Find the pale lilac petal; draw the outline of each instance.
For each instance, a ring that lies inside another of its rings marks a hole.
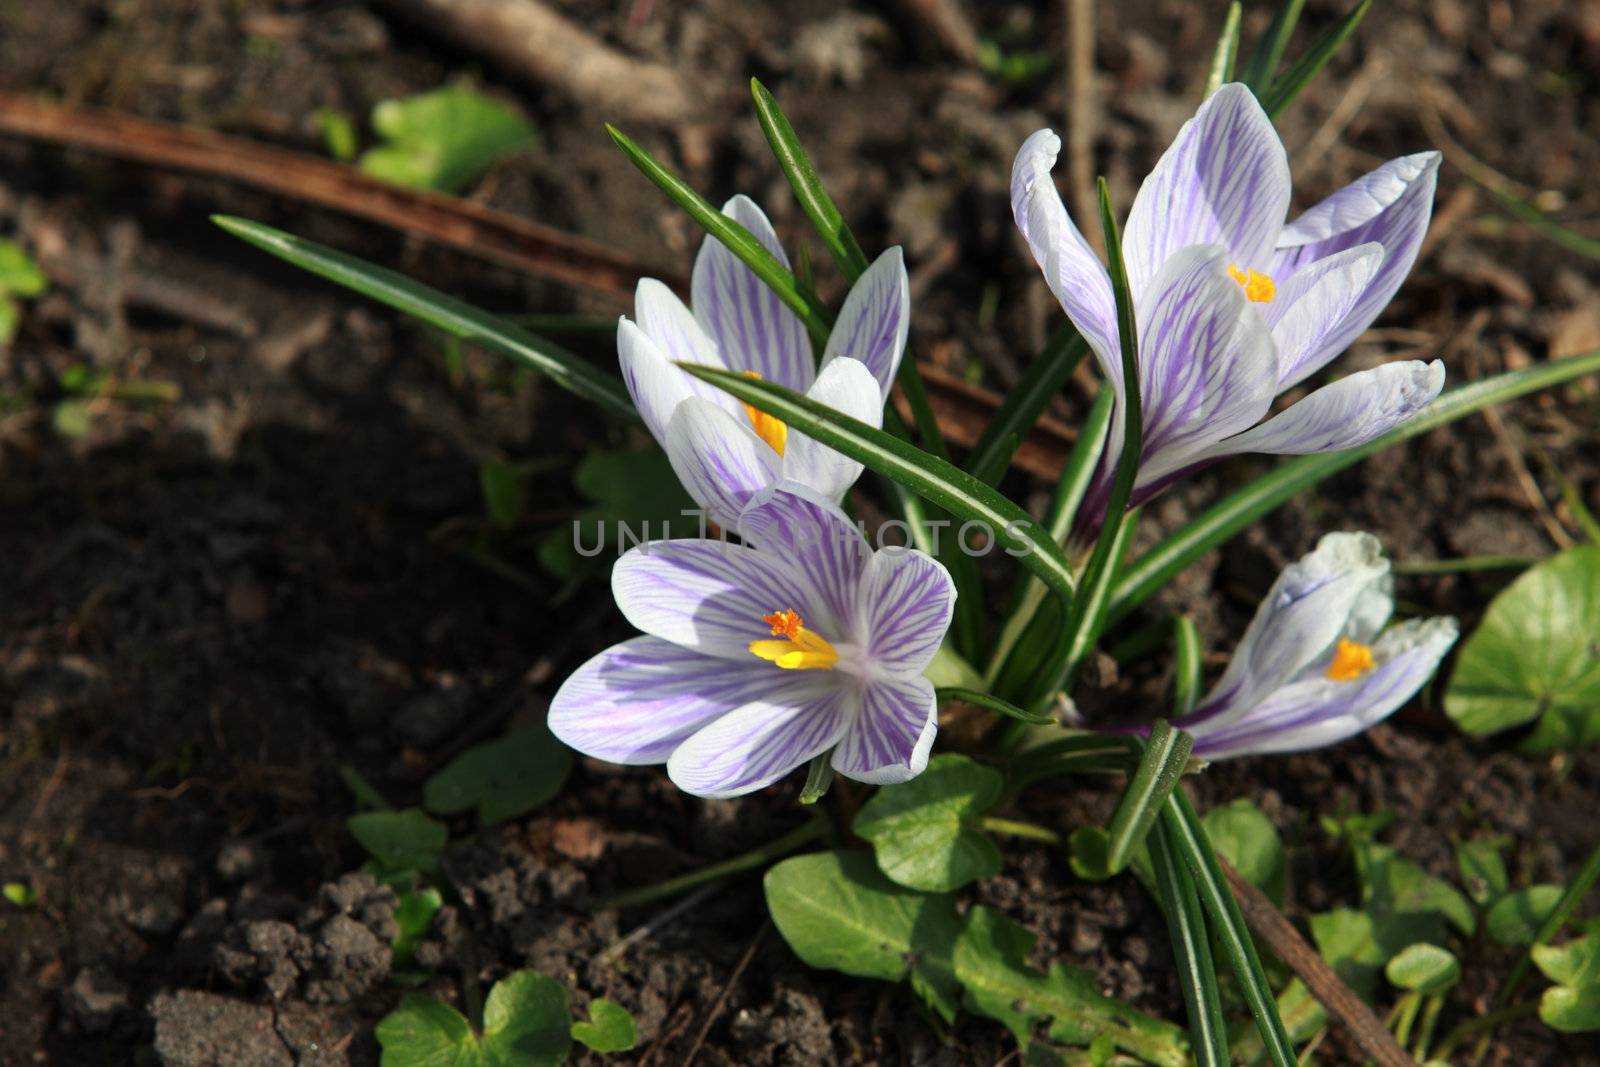
[[[823,630],[810,624],[810,616],[800,609],[809,627],[831,641],[852,639],[842,634],[847,622],[855,617],[857,590],[872,553],[863,533],[832,501],[807,486],[785,480],[757,495],[741,517],[738,528],[743,539],[787,572],[800,576],[816,604],[826,608],[826,617],[833,629]]]
[[[1011,200],[1015,221],[1041,269],[1050,288],[1097,357],[1105,374],[1114,383],[1120,383],[1118,333],[1114,298],[1107,272],[1072,221],[1050,176],[1060,148],[1060,140],[1051,130],[1041,129],[1028,137],[1014,161],[1011,183]]]
[[[722,529],[734,529],[743,510],[757,492],[778,480],[782,461],[769,445],[752,431],[747,423],[702,398],[692,397],[680,404],[669,423],[664,446],[670,462],[686,492]]]
[[[1169,257],[1136,307],[1143,418],[1143,455],[1137,485],[1147,485],[1192,462],[1195,454],[1209,444],[1253,425],[1268,409],[1277,390],[1276,357],[1268,328],[1227,271],[1226,253],[1214,245],[1184,248]],[[1121,450],[1121,423],[1119,419],[1102,460],[1104,470],[1113,465]]]
[[[811,343],[799,318],[760,279],[717,239],[708,236],[703,242],[694,265],[691,290],[694,318],[719,348],[727,368],[737,371],[755,371],[768,380],[802,392],[812,383],[814,371]],[[730,198],[721,211],[751,232],[785,267],[790,264],[767,217],[751,199],[741,195]]]
[[[1214,731],[1242,717],[1263,695],[1289,683],[1333,647],[1340,636],[1350,636],[1350,621],[1358,609],[1368,618],[1373,610],[1370,598],[1375,595],[1390,599],[1387,589],[1389,565],[1376,538],[1366,533],[1331,533],[1324,536],[1312,552],[1284,569],[1258,608],[1221,680],[1193,712],[1173,723],[1192,732],[1202,722]]]
[[[727,364],[719,352],[717,344],[702,328],[683,301],[665,284],[654,278],[641,278],[636,287],[634,321],[670,362],[700,364],[727,369]]]
[[[1249,754],[1301,751],[1330,745],[1368,729],[1397,710],[1426,683],[1457,638],[1459,629],[1453,618],[1408,621],[1385,632],[1373,648],[1377,666],[1354,681],[1336,681],[1320,676],[1293,683],[1267,695],[1244,715],[1222,729],[1217,725],[1195,729],[1194,754],[1211,760]]]
[[[671,364],[659,347],[632,321],[622,317],[618,324],[617,338],[620,368],[625,385],[645,425],[658,442],[664,442],[672,414],[683,401],[696,394],[693,378]]]
[[[828,341],[822,364],[824,370],[837,358],[857,359],[866,366],[878,382],[883,396],[887,396],[905,349],[910,317],[908,280],[900,247],[893,247],[881,254],[851,287]]]
[[[564,682],[550,705],[548,723],[552,732],[565,744],[589,756],[619,764],[661,764],[682,741],[714,719],[754,699],[771,695],[774,683],[770,664],[750,656],[741,661],[708,657],[654,637],[643,636],[620,643],[591,658]]]
[[[898,784],[914,778],[925,770],[937,729],[937,702],[933,685],[921,676],[873,679],[864,686],[862,711],[848,727],[832,756],[832,766],[840,775],[869,784]]]
[[[1383,261],[1382,245],[1370,243],[1329,256],[1294,274],[1278,291],[1274,300],[1260,307],[1272,331],[1278,354],[1279,391],[1288,389],[1321,368],[1338,353],[1326,343],[1345,320],[1351,308],[1360,299]]]
[[[1330,255],[1369,242],[1384,246],[1385,259],[1358,301],[1325,340],[1322,364],[1345,349],[1372,323],[1392,299],[1414,263],[1430,220],[1440,158],[1438,152],[1426,152],[1393,160],[1324,200],[1282,231],[1273,272],[1284,277]]]
[[[863,469],[861,464],[791,428],[788,434],[782,464],[782,477],[807,485],[832,501],[838,501],[856,481]],[[865,365],[853,358],[841,357],[824,365],[806,396],[879,429],[882,423],[883,401],[879,384]]]
[[[711,539],[656,541],[629,550],[614,564],[611,587],[619,608],[630,623],[646,633],[710,656],[741,661],[755,660],[748,647],[751,641],[769,639],[770,634],[762,616],[791,609],[799,613],[807,627],[831,642],[844,639],[850,616],[836,611],[802,564],[780,554],[759,552],[752,547]]]
[[[746,704],[717,719],[687,739],[672,754],[667,763],[668,776],[684,791],[704,797],[734,797],[769,786],[838,743],[860,711],[861,697],[857,686],[840,684],[833,671],[819,670],[786,671],[773,667],[774,687],[780,691]]]
[[[1442,362],[1398,361],[1354,374],[1321,388],[1255,428],[1219,443],[1207,452],[1208,457],[1256,452],[1295,455],[1336,451],[1365,444],[1400,425],[1428,406],[1442,390],[1445,374]]]
[[[859,641],[874,667],[896,674],[919,674],[939,650],[950,623],[956,596],[955,584],[945,567],[924,553],[908,549],[887,548],[878,550],[869,561],[858,594]]]
[[[1138,295],[1152,282],[1168,258],[1187,245],[1206,244],[1222,245],[1231,263],[1242,269],[1264,270],[1271,264],[1274,247],[1290,203],[1290,173],[1282,142],[1251,91],[1242,84],[1232,83],[1219,87],[1185,126],[1143,183],[1131,209],[1122,243],[1132,291]]]

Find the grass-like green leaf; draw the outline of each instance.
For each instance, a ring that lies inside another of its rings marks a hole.
[[[1151,828],[1187,765],[1194,739],[1185,732],[1172,728],[1166,720],[1157,720],[1153,725],[1142,755],[1108,826],[1107,869],[1112,874],[1119,873],[1143,844]]]
[[[1196,1067],[1226,1067],[1230,1062],[1228,1040],[1217,977],[1204,915],[1192,876],[1177,852],[1165,825],[1158,822],[1147,838],[1154,882],[1167,924],[1187,1014]]]
[[[777,384],[702,365],[681,364],[684,370],[728,392],[736,398],[784,421],[787,425],[913,491],[962,520],[984,523],[997,541],[1066,600],[1071,598],[1076,584],[1069,564],[1058,544],[1030,515],[992,488],[949,463],[887,433]]]
[[[721,242],[748,267],[799,317],[814,341],[825,342],[832,324],[832,316],[813,292],[800,286],[792,273],[745,228],[714,206],[652,155],[615,127],[607,125],[607,131],[620,149],[650,181],[709,234]]]
[[[757,79],[751,78],[751,90],[759,123],[773,153],[790,184],[801,207],[841,272],[853,283],[868,266],[868,260],[821,181],[786,116],[769,90]]]
[[[1047,714],[1032,712],[981,691],[959,687],[940,687],[936,692],[939,703],[960,702],[983,708],[1007,718],[1034,725],[1050,725],[1056,722],[1055,718]]]
[[[219,215],[211,218],[222,229],[298,267],[429,323],[455,338],[476,343],[547,377],[558,385],[614,414],[634,421],[638,417],[620,379],[589,364],[575,354],[498,317],[391,270],[246,219]]]
[[[1423,412],[1395,430],[1367,444],[1339,452],[1300,457],[1286,462],[1220,501],[1164,539],[1122,572],[1110,598],[1108,623],[1117,621],[1170,581],[1184,568],[1302,491],[1362,459],[1492,405],[1499,404],[1600,371],[1600,351],[1595,351],[1502,374],[1445,393]]]
[[[1270,116],[1277,117],[1330,60],[1363,20],[1371,6],[1372,0],[1360,0],[1347,14],[1328,28],[1296,62],[1280,77],[1273,80],[1262,101],[1263,108]]]
[[[1239,44],[1239,38],[1242,15],[1242,0],[1231,0],[1215,47],[1201,98],[1209,97],[1223,84],[1232,80]]]
[[[1275,74],[1302,12],[1305,0],[1281,0],[1271,23],[1256,44],[1239,78],[1260,97],[1273,82]]]
[[[1252,939],[1204,829],[1182,789],[1174,789],[1160,815],[1174,845],[1188,867],[1211,928],[1218,938],[1274,1067],[1296,1067],[1298,1062]]]
[[[1197,629],[1189,616],[1179,615],[1173,618],[1174,666],[1173,697],[1173,717],[1185,716],[1195,708],[1201,694],[1203,682],[1203,660],[1204,654]]]

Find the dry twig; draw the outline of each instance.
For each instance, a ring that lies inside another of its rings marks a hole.
[[[383,6],[497,62],[510,73],[555,86],[578,101],[608,115],[675,126],[700,118],[707,102],[703,87],[691,85],[676,69],[620,53],[538,0],[381,0]]]
[[[1332,1017],[1345,1026],[1360,1049],[1380,1067],[1417,1067],[1416,1061],[1400,1046],[1367,1004],[1347,986],[1264,893],[1248,882],[1230,865],[1222,860],[1222,866],[1248,926],[1301,980]]]

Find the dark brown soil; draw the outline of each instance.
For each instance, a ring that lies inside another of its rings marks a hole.
[[[626,629],[601,582],[571,592],[539,571],[532,545],[576,505],[566,472],[583,451],[628,435],[551,387],[471,350],[457,376],[428,332],[234,244],[204,221],[217,210],[258,218],[388,264],[495,309],[616,313],[620,308],[282,200],[17,140],[0,140],[0,230],[38,253],[57,280],[0,359],[0,723],[0,876],[38,890],[33,907],[0,906],[0,1064],[375,1065],[372,1026],[399,998],[387,954],[393,899],[355,871],[363,858],[342,824],[355,805],[338,772],[351,764],[397,803],[415,802],[424,777],[467,744],[537,718],[565,672]],[[531,817],[480,835],[446,864],[455,897],[421,956],[441,997],[528,966],[634,1011],[642,1064],[997,1064],[1014,1054],[1002,1028],[969,1018],[942,1035],[902,989],[805,969],[768,923],[756,879],[730,880],[682,911],[589,912],[593,899],[743,851],[798,825],[793,784],[739,801],[703,802],[676,793],[659,771],[581,763],[563,794]],[[907,5],[564,2],[559,5],[622,48],[681,68],[724,102],[706,129],[635,132],[714,199],[742,190],[761,198],[791,240],[805,233],[741,95],[752,73],[773,87],[866,245],[905,244],[917,294],[914,345],[925,357],[1003,389],[1058,318],[1012,230],[1005,192],[1012,152],[1031,129],[1064,121],[1061,63],[1034,83],[1006,87],[947,59]],[[513,81],[362,2],[64,1],[0,6],[0,88],[188,122],[317,153],[316,108],[364,115],[375,100],[433,87],[469,67],[540,126],[540,148],[495,168],[475,196],[683,272],[697,238],[612,148],[596,115],[552,88]],[[1565,0],[1410,0],[1383,5],[1283,122],[1302,206],[1386,158],[1431,144],[1421,117],[1429,100],[1466,150],[1530,188],[1560,191],[1562,219],[1600,218],[1600,16]],[[1156,607],[1193,612],[1212,648],[1226,650],[1275,571],[1333,528],[1372,529],[1397,560],[1554,551],[1551,529],[1575,532],[1537,455],[1539,450],[1600,510],[1600,401],[1591,382],[1504,410],[1505,441],[1475,418],[1349,470],[1192,569]],[[1452,835],[1511,833],[1518,882],[1562,880],[1593,844],[1600,752],[1540,761],[1457,737],[1430,695],[1363,739],[1320,754],[1224,765],[1197,782],[1201,803],[1251,796],[1292,843],[1291,914],[1354,902],[1354,874],[1317,825],[1327,813],[1393,809],[1392,843],[1436,873],[1449,873]],[[1442,354],[1456,383],[1600,345],[1600,275],[1500,215],[1447,164],[1428,251],[1392,309],[1344,364],[1360,367],[1408,353]],[[1095,969],[1105,989],[1170,1018],[1182,1017],[1159,914],[1133,881],[1077,882],[1061,856],[1028,847],[974,894],[1039,934],[1039,955]],[[1095,159],[1122,204],[1194,100],[1217,18],[1209,3],[1100,4]],[[535,483],[529,527],[505,549],[523,584],[475,565],[463,552],[479,522],[477,465],[491,457],[558,459]],[[75,364],[177,389],[173,402],[96,402],[86,434],[57,431],[62,373]],[[1020,46],[1062,50],[1059,6],[969,3],[982,32]],[[1524,1065],[1600,1062],[1590,1045],[1525,1024],[1503,1031],[1491,1062]],[[1401,578],[1402,601],[1473,622],[1500,579]],[[1111,796],[1089,784],[1028,797],[1025,815],[1067,829],[1106,817]],[[1247,460],[1205,475],[1150,509],[1149,540],[1254,470]],[[1502,950],[1464,945],[1470,995],[1485,1002],[1511,961]],[[1301,36],[1308,41],[1343,5],[1312,1]],[[1056,412],[1071,422],[1084,408],[1080,382]],[[1353,1056],[1335,1032],[1323,1051],[1331,1063]],[[1544,488],[1535,509],[1516,465]]]

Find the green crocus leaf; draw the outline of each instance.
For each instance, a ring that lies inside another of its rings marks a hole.
[[[1435,913],[1444,917],[1464,935],[1470,936],[1476,928],[1476,914],[1471,904],[1454,886],[1429,874],[1388,846],[1365,841],[1354,848],[1356,862],[1363,889],[1363,901],[1371,911],[1388,914]]]
[[[1286,855],[1280,836],[1271,822],[1252,801],[1242,798],[1207,812],[1201,819],[1207,834],[1217,851],[1249,882],[1262,890],[1277,903],[1282,901],[1286,886]]]
[[[1309,921],[1313,936],[1322,955],[1346,984],[1370,1002],[1377,992],[1379,977],[1387,963],[1407,947],[1421,941],[1438,944],[1445,940],[1445,927],[1441,918],[1433,913],[1386,914],[1348,909],[1338,909],[1312,915]]]
[[[1425,994],[1436,994],[1447,990],[1459,980],[1461,972],[1460,962],[1447,949],[1425,942],[1409,945],[1386,964],[1384,973],[1390,983],[1399,989],[1412,990]]]
[[[404,995],[398,1008],[379,1023],[374,1033],[382,1049],[381,1067],[556,1067],[564,1061],[571,1047],[570,1022],[566,990],[559,982],[532,971],[518,971],[497,982],[485,1002],[482,1034],[475,1033],[466,1018],[453,1008],[431,997],[412,994]]]
[[[427,781],[424,790],[424,804],[433,812],[446,815],[461,813],[476,807],[483,822],[494,823],[519,816],[551,799],[559,791],[571,766],[571,754],[543,725],[515,731],[500,739],[476,745],[463,752]]]
[[[373,857],[379,866],[387,870],[428,870],[436,868],[448,837],[447,828],[417,808],[400,811],[378,811],[351,815],[346,824],[352,835]]]
[[[952,1020],[963,989],[967,1008],[1004,1022],[1025,1045],[1033,1023],[1048,1019],[1054,1040],[1085,1045],[1105,1037],[1117,1048],[1163,1067],[1178,1067],[1188,1062],[1186,1037],[1177,1028],[1141,1014],[1096,992],[1092,975],[1057,966],[1047,975],[1030,969],[1025,962],[1034,938],[995,911],[975,906],[963,921],[950,894],[921,894],[891,883],[864,852],[829,852],[787,859],[769,870],[765,879],[766,899],[776,926],[804,963],[857,976],[893,981],[909,978],[914,990],[947,1020]]]
[[[635,1022],[630,1013],[620,1005],[607,999],[601,998],[590,1002],[588,1021],[574,1022],[571,1027],[571,1036],[591,1050],[602,1053],[610,1053],[626,1051],[633,1048],[637,1039]]]
[[[1530,950],[1534,963],[1545,977],[1557,984],[1577,987],[1600,984],[1600,929],[1561,945],[1536,945]]]
[[[996,802],[1004,785],[1001,773],[958,754],[942,754],[931,759],[924,773],[906,783],[883,788],[860,809],[853,826],[855,833],[872,843],[882,872],[898,884],[928,892],[945,892],[1000,872],[1001,856],[993,841],[976,825],[979,818]]]
[[[1444,700],[1446,713],[1469,735],[1483,736],[1538,720],[1533,733],[1522,743],[1525,751],[1543,752],[1558,748],[1573,748],[1600,740],[1600,546],[1589,545],[1572,548],[1526,571],[1492,601],[1479,628],[1463,646]]]
[[[357,166],[372,176],[399,184],[455,193],[485,172],[499,158],[532,144],[536,135],[531,125],[507,107],[460,83],[401,99],[383,100],[374,107],[370,122],[387,144],[363,152]]]
[[[1490,938],[1502,944],[1514,946],[1532,945],[1546,919],[1552,914],[1564,893],[1562,885],[1542,884],[1527,887],[1506,894],[1491,907],[1485,917],[1485,929]]]

